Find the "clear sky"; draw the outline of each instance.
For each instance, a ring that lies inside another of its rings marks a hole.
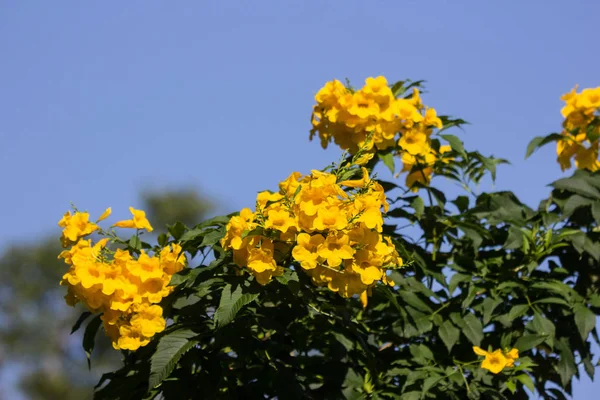
[[[72,202],[96,215],[111,205],[116,218],[127,218],[129,205],[139,206],[139,189],[193,185],[219,203],[219,214],[253,205],[256,191],[273,188],[292,171],[318,170],[339,157],[338,149],[322,150],[317,142],[308,142],[310,113],[316,91],[328,80],[349,78],[359,87],[367,76],[385,75],[391,80],[408,78],[428,80],[425,102],[444,114],[459,116],[471,122],[465,132],[453,131],[464,140],[466,147],[511,160],[512,165],[500,167],[496,189],[510,189],[532,206],[550,191],[545,185],[562,176],[551,145],[524,161],[525,147],[532,137],[560,130],[560,96],[578,83],[583,87],[600,85],[600,54],[598,46],[598,0],[547,1],[377,0],[134,1],[112,2],[86,1],[20,1],[0,0],[0,194],[0,250],[10,243],[59,232],[56,223]],[[583,375],[582,383],[575,383],[575,400],[595,399],[600,386]]]

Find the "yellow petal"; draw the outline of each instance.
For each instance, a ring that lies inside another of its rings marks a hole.
[[[475,353],[476,354],[481,356],[485,356],[489,353],[488,352],[484,350],[479,347],[475,346],[473,346],[473,350]]]
[[[111,207],[108,207],[101,215],[96,222],[99,222],[105,219],[110,215],[112,211]]]
[[[136,228],[135,224],[133,220],[122,220],[124,221],[119,221],[112,226],[123,228]]]
[[[360,295],[360,300],[362,304],[363,308],[366,308],[368,304],[368,297],[367,292],[365,289]]]

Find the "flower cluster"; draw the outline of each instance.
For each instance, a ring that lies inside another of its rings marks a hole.
[[[594,171],[600,170],[600,163],[598,159],[600,130],[600,87],[584,89],[578,94],[576,86],[572,91],[560,97],[566,104],[561,111],[564,118],[562,134],[563,138],[557,142],[558,161],[563,171],[571,167],[571,159],[574,157],[576,168]]]
[[[165,328],[166,322],[162,315],[162,307],[157,304],[174,289],[169,284],[173,274],[183,269],[185,265],[185,257],[180,246],[176,244],[163,248],[157,254],[151,255],[142,250],[137,258],[127,250],[117,249],[113,252],[106,247],[109,238],[100,239],[95,245],[91,239],[83,239],[92,232],[101,231],[97,224],[89,222],[89,214],[85,212],[76,212],[73,216],[69,211],[58,224],[64,228],[62,239],[64,247],[73,246],[59,255],[70,267],[68,272],[64,274],[61,284],[68,286],[68,292],[65,298],[69,306],[81,302],[92,312],[102,313],[103,326],[115,349],[135,350],[149,343],[151,337]],[[143,211],[129,208],[134,217],[130,220],[117,222],[114,226],[153,230]],[[103,220],[111,213],[109,208],[96,222]]]
[[[492,352],[486,351],[474,345],[473,350],[477,355],[486,357],[481,364],[481,368],[487,369],[496,375],[506,367],[513,367],[515,360],[517,360],[519,356],[518,349],[514,348],[510,350],[504,350],[498,349]]]
[[[426,185],[430,182],[435,162],[451,149],[448,145],[436,149],[432,146],[431,136],[434,128],[441,129],[443,125],[435,109],[424,106],[417,88],[413,89],[412,97],[406,98],[396,98],[385,77],[380,76],[376,78],[367,78],[363,88],[356,91],[346,87],[338,80],[329,81],[315,96],[316,104],[313,109],[311,139],[318,133],[323,149],[332,141],[343,149],[355,154],[359,148],[366,148],[371,154],[376,151],[390,149],[401,154],[403,163],[403,172],[409,172],[406,185],[412,188],[416,181]]]
[[[296,171],[279,184],[280,191],[275,193],[266,191],[258,194],[255,211],[246,208],[230,220],[225,237],[221,241],[222,246],[233,251],[234,262],[241,267],[247,267],[259,283],[264,284],[283,273],[282,265],[292,257],[318,286],[325,286],[344,297],[359,294],[365,305],[369,289],[379,281],[394,285],[386,279],[385,269],[403,265],[402,261],[390,239],[381,234],[383,223],[382,210],[387,211],[389,206],[381,184],[369,178],[368,171],[363,167],[360,171],[362,178],[354,180],[340,180],[341,170],[336,174],[313,170],[310,175],[303,176]]]

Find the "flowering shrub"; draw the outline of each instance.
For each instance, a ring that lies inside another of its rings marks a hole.
[[[63,246],[73,245],[70,249],[62,252],[59,256],[70,266],[69,270],[63,277],[61,284],[68,287],[66,298],[67,304],[74,306],[77,302],[82,302],[90,312],[99,313],[105,332],[111,339],[114,349],[136,350],[140,347],[147,345],[155,334],[164,330],[166,325],[162,307],[158,304],[175,289],[169,285],[172,275],[182,270],[185,264],[185,257],[179,244],[169,245],[150,257],[142,248],[137,258],[133,256],[128,249],[117,248],[113,253],[106,246],[110,239],[105,237],[93,245],[91,239],[82,239],[93,232],[98,231],[103,234],[97,224],[89,222],[89,213],[75,211],[73,215],[68,211],[59,222],[59,226],[64,227],[62,238]],[[129,228],[145,229],[151,233],[152,228],[143,211],[130,208],[134,219],[117,222],[114,226]],[[109,216],[112,211],[109,207],[96,222],[100,222]]]
[[[545,143],[556,142],[561,168],[569,168],[574,157],[577,170],[572,176],[553,182],[551,194],[535,210],[520,202],[512,192],[475,193],[484,175],[495,179],[497,165],[506,161],[466,150],[458,137],[443,132],[465,122],[442,115],[422,104],[419,82],[400,81],[390,86],[384,77],[368,78],[359,91],[336,80],[327,83],[315,96],[311,136],[319,135],[323,148],[334,142],[345,152],[339,163],[306,175],[294,171],[278,185],[280,190],[259,192],[255,207],[187,227],[178,221],[168,227],[168,234],[150,236],[156,246],[141,240],[154,232],[144,212],[131,208],[132,218],[112,225],[136,231],[128,240],[97,225],[110,216],[110,208],[94,223],[86,212],[67,213],[60,221],[63,245],[70,248],[59,255],[69,267],[61,283],[67,287],[67,304],[82,303],[87,309],[73,327],[77,330],[90,314],[97,314],[86,326],[83,345],[89,358],[100,326],[123,355],[123,368],[103,376],[94,393],[96,399],[267,398],[288,399],[525,399],[534,391],[546,399],[562,399],[571,392],[573,379],[585,371],[592,378],[599,361],[591,351],[591,337],[597,341],[596,316],[600,314],[600,174],[598,170],[599,88],[565,94],[563,133],[533,138],[526,156]],[[372,171],[380,161],[395,174],[395,160],[400,160],[407,175],[403,185],[377,178]],[[434,175],[459,182],[466,192],[451,200],[434,186]]]
[[[362,303],[366,306],[368,292],[379,280],[394,286],[387,278],[384,269],[402,266],[402,262],[390,237],[381,235],[383,223],[382,209],[387,212],[389,206],[382,186],[369,178],[368,172],[364,167],[360,171],[362,178],[354,180],[338,180],[355,173],[355,169],[340,168],[334,173],[325,173],[314,170],[306,178],[296,171],[282,182],[278,193],[264,192],[258,194],[255,213],[246,208],[240,212],[240,216],[232,217],[226,228],[226,236],[220,241],[224,249],[233,251],[233,260],[240,267],[247,266],[258,282],[263,285],[269,282],[273,276],[282,276],[284,269],[280,265],[289,263],[291,256],[311,278],[316,286],[325,286],[344,297],[360,294]]]

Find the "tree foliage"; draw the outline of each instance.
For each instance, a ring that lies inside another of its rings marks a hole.
[[[368,288],[369,299],[343,298],[326,286],[316,287],[307,272],[292,256],[285,259],[282,271],[265,284],[238,264],[231,251],[222,246],[231,216],[218,217],[189,228],[182,224],[174,224],[153,250],[178,243],[190,257],[189,267],[172,276],[172,293],[160,303],[168,325],[137,351],[122,350],[123,367],[102,377],[95,390],[95,399],[183,398],[376,399],[472,398],[525,399],[534,391],[546,399],[564,399],[582,372],[593,378],[598,363],[591,351],[592,341],[599,343],[595,317],[600,313],[600,172],[580,168],[569,177],[552,182],[549,196],[532,209],[509,191],[475,193],[473,187],[487,174],[495,178],[497,165],[507,161],[467,150],[456,136],[447,134],[446,129],[462,125],[465,121],[440,116],[440,125],[428,142],[437,158],[420,166],[422,176],[409,178],[418,162],[403,161],[408,187],[377,179],[391,204],[382,231],[390,237],[405,266],[388,270],[386,276],[393,285],[375,284]],[[520,354],[514,365],[495,375],[482,367],[473,346],[485,349],[517,349]],[[370,147],[365,157],[360,146],[353,150],[350,143],[347,163],[365,163],[369,171],[381,163],[394,172],[397,149]],[[431,173],[460,183],[465,192],[452,198],[432,184]],[[415,99],[405,92],[420,83],[400,82],[390,87],[397,98]],[[549,140],[536,139],[527,151],[529,155],[535,147],[557,139],[552,135]],[[242,233],[269,238],[267,229]],[[130,241],[124,244],[133,254],[140,251]],[[323,113],[315,124],[323,136]],[[360,167],[352,167],[349,173],[360,176]],[[449,149],[440,150],[445,140]],[[351,176],[338,176],[338,182]]]

